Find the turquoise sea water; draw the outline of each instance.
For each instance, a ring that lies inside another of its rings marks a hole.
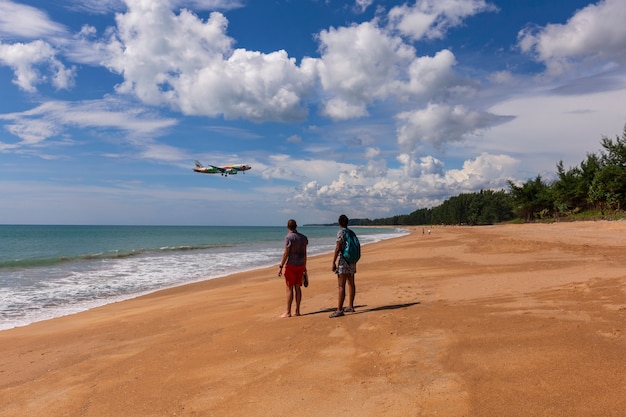
[[[60,226],[0,225],[0,330],[81,311],[98,306],[166,288],[277,264],[282,253],[286,227],[154,226]],[[337,227],[312,226],[299,228],[309,239],[309,256],[333,251]],[[363,245],[405,234],[402,229],[355,228]]]

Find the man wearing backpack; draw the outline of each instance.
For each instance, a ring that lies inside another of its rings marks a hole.
[[[339,217],[338,221],[341,228],[337,234],[336,247],[334,252],[332,270],[338,275],[338,299],[337,310],[333,312],[329,317],[332,318],[343,316],[345,312],[354,312],[354,302],[356,291],[355,283],[356,263],[360,257],[360,245],[355,233],[348,228],[348,217],[343,214]],[[348,307],[344,308],[345,293],[346,281],[348,284],[349,290]]]

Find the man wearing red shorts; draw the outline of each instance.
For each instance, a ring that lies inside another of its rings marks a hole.
[[[284,267],[284,274],[286,285],[286,291],[287,311],[280,317],[291,317],[291,312],[293,300],[295,295],[296,304],[295,315],[300,317],[301,288],[303,277],[306,270],[307,252],[308,238],[297,231],[297,224],[294,219],[290,219],[287,225],[289,232],[285,238],[285,248],[279,268],[278,277],[282,276]]]

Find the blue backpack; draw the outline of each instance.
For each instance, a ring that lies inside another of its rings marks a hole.
[[[358,238],[354,232],[349,229],[345,229],[346,244],[343,250],[342,257],[350,264],[355,264],[359,260],[361,255],[360,250],[360,243]]]

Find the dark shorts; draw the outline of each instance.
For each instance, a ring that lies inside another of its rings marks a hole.
[[[305,266],[296,266],[288,264],[285,264],[284,275],[287,286],[301,286],[302,284],[303,275],[305,270]]]

